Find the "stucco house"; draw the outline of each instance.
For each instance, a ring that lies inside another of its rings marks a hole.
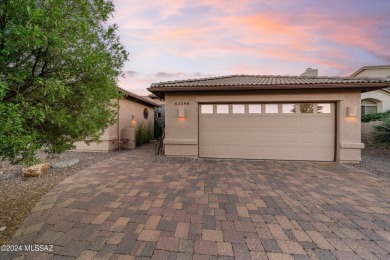
[[[170,156],[185,156],[209,158],[234,158],[257,159],[297,160],[352,162],[361,161],[361,150],[364,146],[361,141],[360,102],[360,93],[390,87],[390,78],[370,78],[295,76],[232,75],[228,76],[165,82],[152,84],[148,90],[165,100],[165,155]]]
[[[390,88],[386,88],[388,89],[383,89],[362,93],[361,98],[361,108],[362,114],[374,114],[374,113],[390,111]],[[390,65],[381,65],[377,66],[366,66],[361,68],[350,76],[355,77],[390,77]]]
[[[75,151],[100,151],[100,152],[118,149],[118,142],[115,140],[129,139],[130,144],[127,144],[128,148],[135,148],[135,137],[134,133],[137,126],[141,124],[145,125],[150,124],[154,128],[154,108],[161,106],[151,100],[137,95],[121,88],[118,90],[123,93],[123,97],[115,101],[119,103],[118,117],[117,122],[105,130],[100,139],[99,143],[94,142],[89,144],[89,145],[84,142],[77,142]]]

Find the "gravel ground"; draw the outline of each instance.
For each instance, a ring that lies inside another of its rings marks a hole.
[[[59,169],[50,169],[40,177],[28,178],[23,177],[21,172],[22,166],[12,165],[6,161],[0,161],[0,245],[5,244],[12,236],[19,225],[30,212],[35,205],[40,199],[44,195],[52,188],[69,176],[79,171],[84,168],[121,153],[126,152],[126,150],[121,151],[107,152],[98,153],[88,152],[65,152],[54,158],[49,159],[45,153],[39,153],[38,156],[42,162],[48,162],[52,163],[74,159],[80,159],[79,163],[71,167]],[[5,230],[1,231],[5,226]]]
[[[386,177],[390,178],[390,149],[379,148],[374,146],[370,144],[369,139],[370,132],[373,125],[378,124],[378,122],[371,122],[367,123],[362,123],[362,141],[365,145],[365,147],[362,151],[362,161],[357,164],[349,164],[356,168],[371,172],[381,177]]]

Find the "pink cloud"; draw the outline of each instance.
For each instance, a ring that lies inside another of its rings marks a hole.
[[[320,71],[330,71],[335,74],[349,73],[358,68],[361,63],[367,63],[366,56],[371,55],[383,60],[388,57],[389,31],[382,26],[389,23],[390,18],[374,12],[356,12],[355,6],[351,6],[348,10],[336,7],[322,8],[319,3],[302,4],[301,0],[292,0],[284,5],[275,0],[258,1],[254,0],[242,1],[206,0],[193,1],[157,0],[152,2],[120,0],[115,0],[117,11],[114,20],[119,23],[123,42],[129,46],[129,50],[132,55],[130,63],[125,68],[140,72],[132,78],[120,81],[128,85],[145,88],[155,81],[191,78],[191,71],[200,71],[205,74],[250,73],[283,74],[298,74],[308,66],[319,67]],[[157,77],[157,71],[169,71],[170,76]],[[214,70],[209,72],[211,65]]]

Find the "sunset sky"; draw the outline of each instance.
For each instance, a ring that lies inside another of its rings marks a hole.
[[[153,82],[235,74],[282,75],[300,75],[307,67],[319,69],[319,74],[325,76],[347,76],[363,66],[390,64],[390,0],[384,0],[243,0],[239,1],[217,0],[114,0],[116,11],[112,20],[119,26],[119,34],[122,42],[130,53],[130,59],[125,66],[125,78],[120,78],[119,85],[128,90],[141,95],[149,94],[146,89]]]

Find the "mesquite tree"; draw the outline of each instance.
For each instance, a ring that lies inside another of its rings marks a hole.
[[[115,104],[111,100],[118,97],[117,77],[121,75],[121,69],[128,55],[117,34],[117,26],[106,24],[115,10],[112,1],[98,0],[0,0],[0,159],[10,159],[13,163],[32,164],[36,159],[36,151],[42,149],[50,153],[58,153],[73,148],[73,143],[88,137],[92,141],[96,141],[104,130],[115,121]]]

